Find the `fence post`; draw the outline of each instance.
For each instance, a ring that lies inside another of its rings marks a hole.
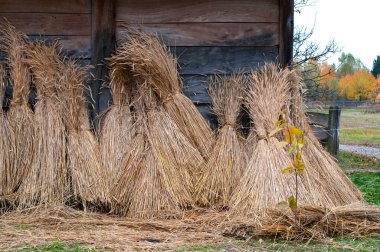
[[[336,156],[337,156],[339,148],[339,132],[340,122],[341,108],[337,106],[330,106],[329,111],[329,119],[328,128],[329,136],[327,142],[327,150],[332,154]]]

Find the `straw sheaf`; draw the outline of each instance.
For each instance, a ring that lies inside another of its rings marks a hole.
[[[292,82],[292,100],[290,108],[290,117],[294,124],[305,132],[305,145],[302,151],[305,165],[305,173],[304,178],[310,186],[309,189],[310,193],[322,203],[327,206],[338,206],[353,203],[362,200],[362,196],[360,192],[344,173],[333,158],[325,150],[314,135],[308,123],[304,108],[301,95],[299,91],[299,86],[300,80],[298,75],[295,73],[289,77]]]
[[[30,171],[21,185],[19,192],[19,199],[20,207],[26,207],[45,203],[62,202],[68,194],[69,188],[66,159],[66,143],[65,126],[63,122],[62,107],[58,99],[57,89],[60,83],[59,68],[60,61],[55,46],[48,47],[38,42],[36,45],[30,45],[26,53],[28,57],[27,62],[35,77],[35,85],[37,89],[38,99],[35,109],[35,145],[35,156],[32,163]]]
[[[17,190],[21,182],[30,169],[31,163],[34,157],[34,115],[28,104],[30,84],[30,77],[29,70],[25,63],[25,53],[27,37],[23,34],[17,31],[14,27],[7,23],[3,24],[1,32],[3,36],[3,40],[0,48],[7,54],[7,63],[10,69],[10,82],[13,88],[13,94],[8,113],[8,118],[12,136],[13,151],[9,153],[11,157],[12,162],[6,175],[7,177],[5,185],[7,193],[12,193]]]
[[[233,214],[242,215],[247,215],[257,212],[261,212],[268,208],[274,207],[279,203],[287,200],[288,196],[295,195],[295,176],[285,174],[280,171],[287,166],[291,166],[291,161],[285,150],[277,148],[278,138],[269,136],[287,103],[291,86],[288,77],[291,73],[288,69],[280,70],[274,64],[267,64],[260,70],[256,72],[252,72],[250,76],[250,85],[247,91],[246,98],[246,105],[253,120],[253,129],[259,138],[241,181],[234,191],[231,199],[230,206]],[[298,179],[298,201],[303,203],[318,204],[312,196],[307,191],[308,186]]]
[[[12,171],[13,173],[12,164],[12,158],[13,158],[11,154],[14,152],[14,148],[11,129],[7,118],[5,114],[2,109],[3,99],[4,97],[6,84],[5,83],[5,77],[6,73],[3,65],[0,61],[0,102],[1,106],[0,113],[0,170],[0,196],[12,193],[13,186],[13,182]]]
[[[97,139],[90,129],[87,115],[85,99],[83,95],[84,89],[83,83],[84,79],[84,71],[71,60],[69,60],[62,66],[61,88],[60,99],[65,112],[63,118],[68,131],[67,144],[67,150],[68,166],[72,179],[72,183],[74,194],[80,198],[84,204],[88,203],[102,206],[109,204],[109,178],[101,162],[101,157]]]
[[[131,145],[132,140],[135,134],[135,129],[133,126],[133,117],[129,105],[122,106],[112,105],[101,119],[102,123],[99,138],[101,155],[104,168],[108,174],[111,184],[117,179],[117,175],[122,168],[122,161],[123,157],[128,151]]]
[[[211,152],[203,173],[196,187],[196,199],[199,205],[215,205],[221,207],[227,207],[232,191],[236,186],[241,177],[244,164],[245,150],[243,147],[242,137],[240,135],[237,119],[241,108],[243,91],[245,80],[244,74],[237,74],[229,77],[221,77],[213,79],[209,88],[209,92],[212,99],[212,109],[217,116],[221,127],[218,133],[215,144]]]
[[[36,105],[35,114],[35,121],[36,129],[35,136],[36,142],[35,151],[35,155],[29,172],[23,181],[18,191],[19,195],[19,203],[21,208],[46,203],[51,203],[63,201],[69,190],[66,161],[66,144],[65,129],[60,112],[62,112],[50,98],[46,100],[39,100]]]
[[[135,129],[133,126],[133,115],[131,112],[130,104],[132,83],[133,81],[127,68],[128,66],[121,64],[127,59],[121,59],[119,55],[115,54],[109,60],[110,87],[112,96],[112,104],[105,114],[101,116],[100,135],[100,147],[103,165],[104,168],[107,172],[111,185],[118,179],[116,176],[122,168],[122,161],[123,157],[128,151],[133,138],[135,134]]]
[[[214,140],[213,132],[205,120],[195,107],[191,100],[182,94],[182,86],[177,69],[177,62],[164,46],[159,41],[157,37],[142,33],[133,33],[128,39],[120,48],[120,53],[124,55],[128,60],[128,64],[133,74],[141,79],[145,82],[150,84],[160,98],[166,111],[182,132],[186,136],[193,146],[197,148],[201,153],[203,157],[207,157],[210,150],[213,144]]]

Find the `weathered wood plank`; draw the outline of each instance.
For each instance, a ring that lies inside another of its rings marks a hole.
[[[0,12],[21,12],[30,13],[37,12],[42,13],[46,12],[51,13],[91,13],[91,0],[65,0],[61,1],[41,0],[24,0],[20,1],[14,0],[0,0]]]
[[[0,18],[4,17],[14,26],[20,31],[30,35],[58,35],[62,36],[77,35],[91,35],[91,14],[65,14],[43,13],[0,13]]]
[[[279,57],[279,61],[282,66],[288,66],[291,64],[293,56],[293,41],[294,19],[294,0],[280,0],[280,34]]]
[[[279,22],[279,0],[241,0],[237,1],[223,0],[193,0],[189,1],[167,0],[140,0],[138,1],[132,0],[117,1],[116,16],[116,20],[122,20],[131,23],[143,24],[150,23],[166,23],[189,22]]]
[[[145,32],[158,35],[166,45],[171,46],[255,46],[273,46],[279,44],[279,23],[178,23],[176,24],[156,24],[132,25],[131,27],[141,30]],[[128,35],[119,23],[116,34],[118,40],[123,38]]]
[[[240,71],[248,71],[252,68],[255,68],[262,65],[266,62],[276,62],[278,55],[278,49],[277,45],[272,47],[171,47],[171,51],[178,60],[180,74],[213,74],[217,73],[222,74],[227,74]]]
[[[107,75],[108,71],[107,67],[104,63],[104,59],[110,56],[115,48],[115,0],[92,0],[92,44],[93,52],[91,64],[95,67],[92,72],[93,76],[93,79],[91,83],[91,91],[94,102],[93,105],[94,110],[91,114],[91,119],[95,119],[98,114],[108,107],[108,96],[101,96],[102,91],[101,89],[103,82],[107,80]]]

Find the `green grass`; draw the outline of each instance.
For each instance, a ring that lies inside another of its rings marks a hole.
[[[344,151],[339,151],[338,158],[338,162],[341,167],[345,170],[349,170],[356,169],[359,171],[365,169],[379,169],[380,172],[380,159],[375,158],[373,157],[369,157],[362,155],[350,152]]]
[[[350,178],[363,194],[364,196],[365,201],[371,204],[375,204],[380,205],[380,172],[375,172],[377,173],[357,173],[350,175]]]
[[[350,110],[352,109],[345,110],[343,109],[341,114],[340,135],[340,141],[343,143],[361,145],[380,146],[380,113],[365,113],[364,110]]]
[[[182,247],[176,250],[177,252],[212,251],[295,251],[366,251],[380,251],[380,238],[365,238],[359,239],[337,238],[324,243],[314,242],[307,243],[305,242],[297,242],[268,239],[253,239],[247,242],[243,241],[235,241],[223,243],[197,244],[190,246]]]
[[[46,244],[38,246],[30,246],[22,247],[18,249],[14,250],[9,250],[11,251],[24,252],[24,251],[33,252],[82,252],[96,252],[101,250],[89,249],[83,247],[79,244],[66,244],[59,241],[53,241],[53,242]]]

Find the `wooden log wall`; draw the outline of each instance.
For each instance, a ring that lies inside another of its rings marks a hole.
[[[83,65],[90,63],[95,66],[93,73],[96,79],[91,82],[92,96],[94,100],[94,115],[105,110],[111,100],[109,92],[101,87],[102,82],[106,82],[106,68],[104,64],[104,58],[109,56],[114,49],[116,39],[119,44],[127,35],[122,25],[127,25],[158,35],[178,59],[180,73],[183,80],[185,93],[198,105],[200,111],[209,119],[211,118],[209,109],[210,99],[207,93],[208,79],[215,74],[228,74],[238,71],[246,72],[267,62],[277,61],[285,65],[291,60],[291,41],[293,25],[293,0],[194,0],[186,1],[164,0],[67,0],[63,1],[43,0],[0,0],[0,17],[5,17],[18,29],[26,33],[35,39],[42,38],[46,40],[60,39],[64,49],[64,53],[81,61]]]

